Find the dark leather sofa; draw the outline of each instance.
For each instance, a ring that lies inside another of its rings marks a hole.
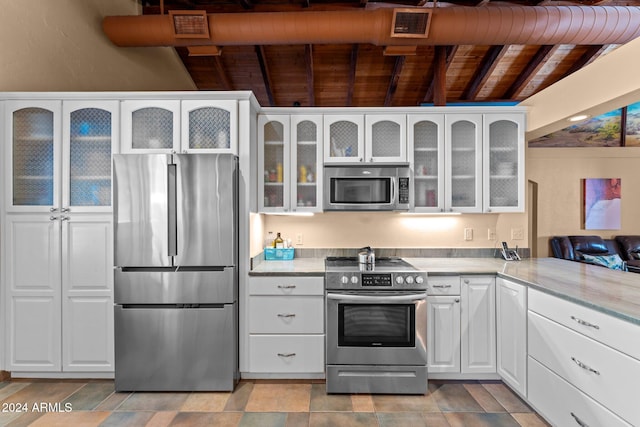
[[[628,271],[640,273],[640,235],[622,235],[609,239],[604,239],[600,236],[588,235],[582,235],[578,236],[555,236],[550,239],[551,250],[554,257],[580,262],[593,263],[585,259],[584,255],[608,255],[617,254],[627,265]]]

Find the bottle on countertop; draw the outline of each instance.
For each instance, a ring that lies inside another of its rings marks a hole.
[[[266,236],[264,242],[264,247],[274,247],[274,235],[272,231],[269,231]]]
[[[274,239],[273,246],[275,248],[280,248],[278,249],[284,248],[284,241],[281,236],[281,234],[282,233],[278,232],[276,238]]]

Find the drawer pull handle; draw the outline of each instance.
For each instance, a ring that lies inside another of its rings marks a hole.
[[[599,326],[586,321],[575,317],[576,316],[571,316],[571,319],[584,326],[591,327],[598,330],[599,328]]]
[[[296,285],[278,285],[277,287],[280,289],[292,289],[296,288]]]
[[[280,357],[287,357],[285,358],[295,357],[296,355],[296,353],[278,353],[276,354]]]
[[[588,424],[587,424],[584,422],[576,415],[572,412],[570,414],[574,419],[579,426],[584,427],[589,427]]]
[[[431,287],[436,288],[450,288],[453,286],[449,284],[444,284],[446,285],[434,285]]]
[[[276,315],[281,318],[291,318],[296,316],[295,314],[291,313],[280,313]]]
[[[597,375],[600,375],[600,372],[594,369],[580,361],[573,357],[572,356],[572,361],[577,364],[577,365],[583,369],[584,369]]]

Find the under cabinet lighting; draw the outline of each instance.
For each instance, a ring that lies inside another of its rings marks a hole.
[[[264,212],[262,213],[266,215],[283,216],[312,216],[315,214],[312,212]]]

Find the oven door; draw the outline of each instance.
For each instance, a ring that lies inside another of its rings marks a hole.
[[[343,291],[337,292],[327,291],[326,321],[327,325],[326,337],[327,343],[327,364],[390,365],[425,365],[427,360],[426,345],[427,312],[425,291],[415,292],[391,292],[359,291],[353,292]]]

